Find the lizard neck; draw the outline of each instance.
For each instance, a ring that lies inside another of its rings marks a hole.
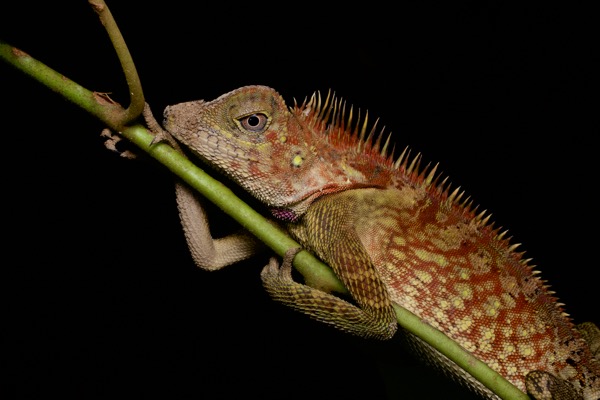
[[[297,222],[300,218],[314,202],[326,195],[341,192],[346,190],[364,188],[377,188],[384,189],[383,185],[379,187],[372,184],[353,184],[345,186],[333,186],[313,193],[297,203],[283,207],[274,207],[269,210],[275,218],[285,222]]]

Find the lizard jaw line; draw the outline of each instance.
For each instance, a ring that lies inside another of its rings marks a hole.
[[[282,206],[275,206],[270,209],[271,213],[277,218],[289,222],[295,222],[301,217],[312,203],[324,195],[340,192],[345,190],[357,188],[357,184],[346,185],[330,184],[320,188],[309,192],[299,200],[295,202],[286,204]],[[363,187],[360,184],[358,187]]]

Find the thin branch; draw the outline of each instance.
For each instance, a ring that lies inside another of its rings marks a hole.
[[[114,122],[123,126],[127,125],[139,117],[143,110],[145,101],[141,83],[135,65],[122,35],[108,7],[103,0],[87,0],[97,14],[108,35],[120,61],[122,69],[124,72],[130,95],[130,103],[125,113],[121,116],[122,120]]]
[[[63,75],[46,66],[23,51],[8,44],[0,40],[0,57],[6,62],[58,94],[82,108],[103,122],[112,129],[118,130],[122,127],[119,121],[122,121],[125,110],[118,104],[112,101],[106,94],[89,91]]]

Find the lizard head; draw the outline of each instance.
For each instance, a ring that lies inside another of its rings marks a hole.
[[[366,141],[363,137],[366,129],[366,118],[361,128],[356,124],[354,133],[348,131],[352,125],[352,109],[349,117],[345,118],[345,103],[329,94],[324,102],[318,92],[300,106],[288,107],[281,96],[273,89],[263,86],[246,86],[228,93],[208,102],[201,100],[182,103],[167,107],[164,113],[166,130],[197,156],[227,175],[260,201],[271,207],[275,216],[285,220],[296,220],[314,200],[325,194],[362,186],[377,186],[378,181],[384,182],[391,165],[390,158],[385,156],[385,149],[379,152],[379,140],[372,142],[373,130]]]

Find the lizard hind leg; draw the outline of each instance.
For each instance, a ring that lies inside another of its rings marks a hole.
[[[591,322],[584,322],[577,325],[576,327],[581,334],[588,345],[592,353],[596,358],[598,360],[600,360],[600,328]]]
[[[526,375],[526,385],[528,394],[535,400],[574,400],[583,399],[583,398],[570,383],[564,380],[560,379],[549,373],[544,371],[532,371]]]
[[[294,281],[292,277],[292,260],[301,249],[293,249],[287,252],[280,267],[276,258],[271,258],[270,262],[262,269],[261,276],[264,288],[274,300],[303,313],[314,319],[349,333],[366,338],[385,339],[392,337],[397,328],[397,322],[388,325],[379,323],[372,315],[365,313],[358,307],[336,296]]]

